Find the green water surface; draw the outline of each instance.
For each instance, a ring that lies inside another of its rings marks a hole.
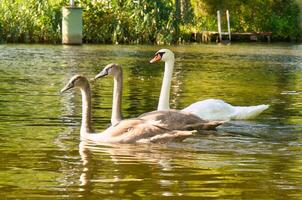
[[[81,46],[23,45],[0,45],[0,199],[167,199],[302,199],[302,45],[284,44],[233,44],[229,46],[204,45],[168,46],[175,52],[176,58],[171,94],[171,107],[180,109],[196,101],[211,98],[222,99],[234,105],[270,104],[270,108],[256,119],[248,121],[234,121],[221,126],[217,131],[202,133],[183,142],[164,145],[143,145],[127,144],[87,146],[79,141],[79,130],[81,119],[81,100],[79,90],[60,95],[59,91],[74,74],[81,74],[91,78],[109,63],[115,62],[121,64],[124,70],[123,114],[125,118],[134,117],[145,112],[156,109],[160,90],[164,67],[164,63],[149,64],[148,62],[157,50],[167,46],[137,46],[85,45]],[[99,132],[108,127],[110,120],[113,82],[111,78],[104,78],[93,84],[93,125]]]

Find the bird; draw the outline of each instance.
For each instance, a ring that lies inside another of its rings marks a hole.
[[[206,130],[213,130],[218,126],[224,123],[224,121],[209,121],[201,119],[197,116],[193,114],[173,109],[169,109],[167,110],[153,111],[142,114],[137,118],[150,121],[159,121],[163,124],[168,128],[172,130],[195,130],[199,131]],[[114,80],[113,99],[111,121],[112,125],[119,123],[122,119],[121,107],[122,101],[123,79],[123,71],[122,66],[115,63],[110,63],[103,68],[103,70],[94,77],[94,80],[98,79],[102,77],[111,76]]]
[[[92,120],[91,97],[91,89],[90,84],[87,78],[81,75],[74,75],[69,81],[60,92],[61,94],[66,92],[73,88],[77,88],[80,89],[82,97],[82,117],[80,133],[80,139],[83,141],[87,141],[99,143],[165,143],[173,141],[181,141],[193,135],[197,131],[189,131],[171,130],[167,128],[163,125],[158,122],[145,120],[136,118],[126,119],[122,120],[118,123],[111,126],[102,132],[98,133],[93,129],[91,121]]]
[[[196,102],[188,106],[181,110],[182,111],[194,114],[201,118],[205,120],[243,120],[252,119],[256,117],[265,110],[269,108],[269,105],[265,105],[247,106],[234,106],[222,100],[218,99],[207,99],[200,101]],[[154,57],[150,61],[150,63],[154,63],[159,61],[163,61],[165,63],[165,67],[163,80],[159,100],[157,110],[163,110],[170,109],[169,102],[171,82],[175,59],[174,53],[168,49],[161,49],[156,52]]]

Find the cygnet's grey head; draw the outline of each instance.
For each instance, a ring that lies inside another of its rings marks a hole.
[[[94,79],[96,79],[110,75],[114,75],[118,73],[122,72],[122,69],[120,65],[113,63],[106,65],[102,71],[98,74],[96,75]]]
[[[73,76],[65,86],[60,92],[61,93],[63,93],[73,88],[78,87],[82,87],[87,84],[89,84],[88,79],[81,75],[76,75],[74,76]]]

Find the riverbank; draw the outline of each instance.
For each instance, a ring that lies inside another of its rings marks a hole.
[[[82,1],[75,5],[84,9],[83,18],[83,43],[102,44],[173,44],[183,42],[197,42],[203,38],[198,38],[198,33],[217,31],[217,23],[216,14],[217,10],[221,10],[221,13],[225,13],[225,9],[230,11],[231,32],[236,33],[251,33],[272,32],[270,39],[272,41],[302,41],[302,32],[300,24],[301,14],[298,3],[293,0],[285,1],[271,1],[263,2],[247,1],[243,3],[238,0],[222,3],[192,0],[176,1],[174,3],[163,1],[150,1],[145,0],[139,1],[126,0],[118,3],[114,1]],[[21,1],[16,1],[2,0],[0,6],[0,43],[51,43],[56,44],[62,42],[62,17],[61,10],[63,6],[68,5],[68,0],[62,0],[36,1],[35,0]],[[222,15],[222,31],[227,30],[226,25],[226,19]],[[246,41],[245,37],[234,38],[234,40],[242,41]],[[258,41],[262,41],[261,37],[257,37]],[[210,41],[216,41],[212,37]],[[192,33],[196,35],[193,38]]]

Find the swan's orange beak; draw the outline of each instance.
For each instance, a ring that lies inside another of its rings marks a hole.
[[[150,60],[150,63],[153,63],[158,61],[162,59],[160,58],[162,58],[160,54],[156,54],[154,58]]]

